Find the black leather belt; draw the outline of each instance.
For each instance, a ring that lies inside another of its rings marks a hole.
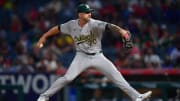
[[[101,51],[94,53],[90,53],[79,51],[78,52],[86,53],[84,54],[89,55],[96,55],[98,53],[102,53],[102,51]]]

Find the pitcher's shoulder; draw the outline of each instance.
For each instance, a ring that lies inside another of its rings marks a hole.
[[[93,23],[100,24],[105,23],[106,25],[107,22],[97,19],[91,19],[92,24]]]
[[[67,23],[72,24],[77,22],[77,19],[73,19],[66,22]]]
[[[101,22],[101,20],[91,18],[90,21],[93,22]]]

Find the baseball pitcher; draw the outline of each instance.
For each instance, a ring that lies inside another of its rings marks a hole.
[[[91,67],[94,67],[101,72],[111,80],[115,84],[122,90],[127,94],[128,94],[133,101],[142,101],[146,99],[151,96],[152,91],[149,91],[143,94],[141,94],[133,88],[128,83],[123,77],[119,71],[116,68],[112,62],[111,62],[103,55],[101,45],[101,40],[105,29],[109,29],[114,32],[119,34],[122,37],[124,46],[126,48],[132,48],[133,45],[131,40],[131,36],[130,32],[124,29],[123,29],[116,25],[102,21],[91,18],[91,14],[93,10],[86,4],[80,4],[77,9],[78,19],[75,20],[71,20],[63,24],[52,27],[48,32],[44,33],[37,43],[37,47],[40,48],[42,47],[48,37],[55,35],[60,32],[62,34],[67,34],[71,36],[73,38],[76,49],[76,54],[71,64],[66,73],[63,77],[58,78],[50,87],[50,88],[40,95],[40,96],[37,101],[48,101],[50,96],[52,96],[63,87],[73,80],[82,72],[87,69]]]

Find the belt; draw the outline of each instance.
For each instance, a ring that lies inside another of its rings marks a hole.
[[[102,51],[101,51],[94,53],[89,53],[82,51],[84,52],[80,51],[77,51],[80,52],[85,53],[87,55],[95,55],[99,53],[102,53]]]

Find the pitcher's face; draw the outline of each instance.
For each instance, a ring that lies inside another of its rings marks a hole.
[[[87,22],[90,20],[91,16],[91,12],[86,12],[88,13],[79,13],[78,16],[79,14],[79,19],[81,19]]]

